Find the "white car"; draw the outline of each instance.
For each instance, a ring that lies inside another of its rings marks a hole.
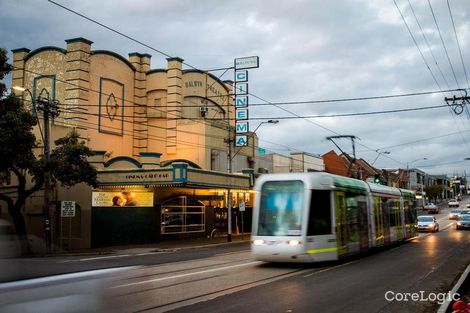
[[[459,202],[455,199],[451,199],[450,201],[449,199],[448,206],[451,207],[459,207]]]
[[[418,216],[417,224],[418,228],[418,231],[423,231],[438,232],[439,230],[439,225],[435,217],[433,216],[428,215],[424,215],[422,216]]]

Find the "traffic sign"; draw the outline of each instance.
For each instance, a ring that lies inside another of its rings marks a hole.
[[[75,217],[76,206],[76,202],[74,201],[61,201],[61,217]]]

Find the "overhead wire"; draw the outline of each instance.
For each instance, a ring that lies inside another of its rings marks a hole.
[[[96,24],[107,29],[128,39],[135,42],[140,44],[150,49],[168,57],[172,57],[170,55],[165,53],[162,51],[144,43],[131,37],[104,24],[97,21],[77,12],[58,3],[51,0],[47,0],[50,2],[62,8],[75,14]],[[310,120],[307,120],[308,122],[316,125],[316,126],[333,133],[338,134],[336,132]],[[428,68],[432,72],[429,66],[424,58],[421,51],[420,52]],[[195,67],[185,62],[182,64],[184,64],[192,68],[196,69]],[[269,102],[254,95],[257,98],[268,103],[273,104]],[[291,114],[296,115],[296,114],[288,110],[283,110]],[[404,19],[402,14],[394,0],[396,6],[403,18]],[[441,89],[434,76],[432,73],[434,79],[438,85],[440,89]],[[410,35],[412,35],[410,31],[408,25],[407,27],[410,32]],[[417,44],[413,36],[412,37],[416,44]],[[406,20],[405,23],[407,26]],[[284,109],[279,107],[277,108]],[[419,46],[417,46],[419,50]],[[301,118],[300,116],[297,117]]]
[[[457,34],[455,25],[452,12],[450,5],[449,0],[446,0],[449,13],[452,23],[454,33],[457,45],[459,52],[460,58],[465,76],[467,84],[467,88],[469,88],[470,90],[470,86],[468,78],[464,60],[463,59],[461,47],[459,41]]]

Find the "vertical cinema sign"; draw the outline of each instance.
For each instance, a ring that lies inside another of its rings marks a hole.
[[[249,102],[248,93],[248,69],[253,68],[259,68],[259,56],[252,56],[250,57],[236,58],[234,61],[234,83],[235,107],[235,118],[236,122],[235,135],[235,146],[239,147],[248,146],[248,138],[247,134],[249,129],[248,116],[249,118],[248,111]]]

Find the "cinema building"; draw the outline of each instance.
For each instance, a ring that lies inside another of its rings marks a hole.
[[[53,245],[59,249],[79,249],[114,245],[147,243],[178,237],[210,235],[216,229],[220,234],[227,230],[227,193],[232,191],[234,207],[242,200],[248,209],[252,206],[253,196],[251,191],[257,144],[256,134],[252,134],[248,147],[241,148],[231,147],[236,154],[232,161],[234,174],[227,174],[228,143],[233,144],[228,130],[234,127],[234,114],[231,81],[222,81],[208,72],[185,68],[181,58],[168,58],[166,68],[151,70],[151,54],[130,53],[127,58],[110,51],[92,49],[92,42],[83,38],[66,39],[66,48],[48,46],[31,51],[25,48],[13,50],[12,87],[22,87],[23,91],[14,88],[13,92],[30,105],[39,97],[59,101],[60,115],[51,122],[51,142],[75,129],[96,154],[90,160],[98,170],[99,186],[95,189],[82,185],[67,189],[55,186],[51,205]],[[44,221],[41,191],[29,199],[24,209],[29,233],[42,237]],[[75,201],[76,207],[73,217],[62,216],[61,201]],[[239,229],[241,215],[234,209],[233,230]],[[250,220],[244,222],[245,230],[249,230]],[[8,190],[8,186],[2,186],[0,192]],[[36,128],[36,137],[39,141],[41,137]]]

